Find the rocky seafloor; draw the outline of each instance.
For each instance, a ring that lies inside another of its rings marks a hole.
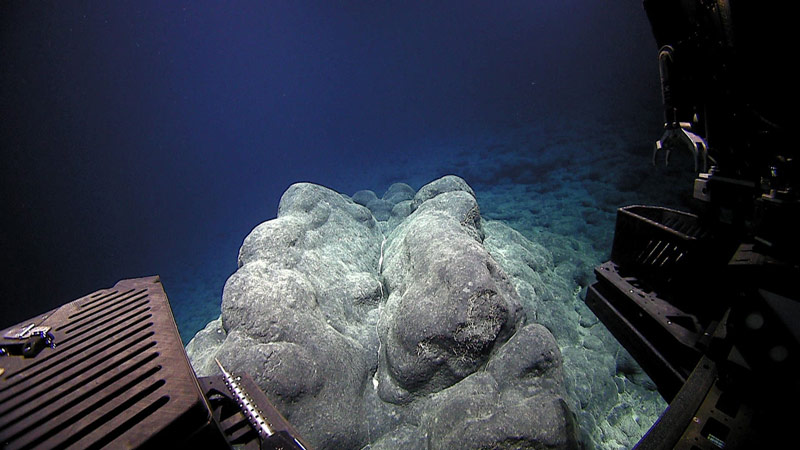
[[[224,286],[220,318],[211,322],[188,343],[187,352],[198,376],[216,374],[216,357],[232,372],[248,372],[286,417],[315,448],[355,449],[360,448],[631,448],[666,407],[650,381],[581,300],[596,261],[576,246],[562,245],[551,251],[552,235],[537,243],[498,220],[483,220],[474,190],[461,178],[447,175],[416,190],[403,183],[392,184],[381,198],[371,191],[360,191],[350,197],[318,185],[303,183],[292,185],[281,198],[277,218],[260,224],[245,238],[239,252],[238,268]]]

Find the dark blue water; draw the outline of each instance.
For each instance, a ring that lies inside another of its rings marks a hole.
[[[570,139],[610,139],[622,129],[649,130],[660,121],[654,42],[640,1],[599,2],[586,0],[390,2],[188,2],[139,1],[3,2],[0,6],[0,128],[2,297],[0,301],[0,326],[7,326],[125,278],[160,274],[186,337],[219,312],[219,297],[225,278],[236,269],[236,253],[242,239],[257,223],[275,216],[281,193],[293,182],[312,181],[349,194],[363,188],[383,192],[392,181],[405,181],[417,188],[437,176],[460,171],[453,158],[469,159],[473,175],[476,162],[493,167],[493,136],[505,131],[544,127]],[[529,138],[510,153],[528,158],[533,147]],[[489,190],[494,180],[477,177],[471,183]],[[589,149],[602,158],[602,145]]]

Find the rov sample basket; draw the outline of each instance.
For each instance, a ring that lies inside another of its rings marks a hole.
[[[703,275],[703,269],[709,263],[706,251],[711,244],[704,239],[707,235],[695,215],[667,208],[637,205],[633,205],[618,209],[616,228],[612,249],[611,259],[619,268],[620,274],[634,276],[640,280],[657,287],[678,287],[670,286],[674,280],[680,279],[682,284],[699,282]]]

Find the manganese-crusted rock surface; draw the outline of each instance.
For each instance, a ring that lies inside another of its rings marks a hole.
[[[579,448],[601,443],[600,424],[617,407],[616,422],[627,420],[621,393],[647,391],[616,369],[641,376],[608,335],[592,330],[598,323],[587,310],[575,308],[574,274],[556,270],[551,253],[498,222],[483,223],[474,191],[460,177],[446,176],[415,191],[406,184],[393,184],[381,199],[371,191],[360,191],[351,198],[315,184],[293,184],[281,198],[277,218],[260,224],[245,239],[239,252],[238,269],[225,284],[220,318],[211,322],[186,347],[198,376],[217,374],[214,357],[231,371],[249,373],[280,410],[315,448],[355,449],[360,448]],[[564,372],[570,368],[588,371],[588,377]],[[600,365],[590,370],[576,362],[584,360]],[[565,331],[582,325],[564,321],[580,321],[588,331]],[[590,346],[596,354],[588,361],[583,351]]]

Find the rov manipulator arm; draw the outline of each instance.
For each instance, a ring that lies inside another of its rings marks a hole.
[[[690,213],[657,206],[632,205],[619,209],[610,261],[596,267],[597,282],[590,287],[585,301],[650,376],[670,406],[636,447],[640,449],[705,448],[778,448],[793,425],[781,405],[795,405],[800,399],[800,386],[796,378],[800,354],[800,298],[796,284],[800,277],[800,199],[798,195],[797,146],[788,140],[789,92],[794,91],[788,64],[793,58],[786,35],[793,18],[784,11],[764,3],[729,0],[644,0],[644,5],[656,41],[664,110],[664,135],[655,143],[654,160],[662,154],[668,159],[671,151],[693,154],[697,176],[693,188],[693,204]]]
[[[788,98],[795,91],[794,70],[789,66],[795,58],[789,30],[794,26],[794,18],[784,10],[764,3],[738,0],[644,0],[644,7],[651,24],[656,43],[664,112],[664,135],[656,142],[653,154],[654,164],[662,151],[667,163],[672,150],[693,153],[695,170],[699,175],[694,187],[694,197],[704,209],[708,218],[730,228],[732,232],[756,237],[759,243],[783,258],[800,251],[797,238],[798,194],[800,175],[797,163],[798,147],[788,137],[791,104]]]

